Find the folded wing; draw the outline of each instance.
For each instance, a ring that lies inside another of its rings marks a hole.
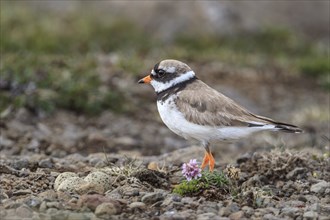
[[[275,130],[279,130],[298,133],[303,131],[294,125],[278,122],[271,119],[253,114],[229,98],[225,96],[208,86],[200,80],[196,80],[195,82],[187,86],[180,94],[175,101],[179,111],[184,112],[184,117],[189,121],[195,124],[222,127],[230,126],[241,127],[261,127],[266,126],[268,130],[272,124],[274,129]]]

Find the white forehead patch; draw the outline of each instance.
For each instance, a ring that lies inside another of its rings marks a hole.
[[[160,82],[155,80],[151,80],[150,84],[154,87],[155,91],[158,92],[164,91],[164,90],[169,88],[177,84],[188,80],[194,77],[195,77],[195,73],[193,71],[189,71],[175,78],[168,82]]]
[[[153,68],[151,71],[151,75],[155,76],[156,74]]]

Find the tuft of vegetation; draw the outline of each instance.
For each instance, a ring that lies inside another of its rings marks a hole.
[[[193,196],[203,194],[204,191],[212,189],[216,190],[217,194],[220,190],[223,194],[225,191],[227,195],[229,191],[230,192],[231,185],[231,181],[224,173],[220,172],[216,172],[202,171],[202,175],[200,178],[191,180],[190,181],[184,180],[178,185],[173,189],[173,192],[182,196]]]

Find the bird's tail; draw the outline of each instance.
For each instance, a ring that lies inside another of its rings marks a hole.
[[[278,122],[275,122],[275,128],[279,129],[281,131],[291,133],[301,133],[304,131],[298,127],[294,125]]]
[[[278,122],[273,120],[269,118],[263,117],[264,116],[252,115],[255,117],[262,120],[267,123],[270,124],[274,125],[274,128],[277,130],[290,133],[302,133],[303,131],[302,129],[294,125],[286,123]]]

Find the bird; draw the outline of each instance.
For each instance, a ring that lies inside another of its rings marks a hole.
[[[209,171],[213,172],[215,164],[215,160],[210,148],[210,142],[215,141],[230,141],[240,139],[260,131],[281,131],[293,133],[301,133],[303,130],[296,126],[291,124],[276,121],[272,119],[254,114],[238,104],[233,100],[212,88],[198,78],[193,70],[186,64],[180,61],[172,59],[167,59],[161,61],[154,65],[151,73],[139,80],[138,83],[150,84],[154,88],[157,98],[157,106],[160,117],[167,127],[176,134],[186,139],[193,139],[199,141],[205,149],[205,154],[201,166],[202,170],[208,165]]]

